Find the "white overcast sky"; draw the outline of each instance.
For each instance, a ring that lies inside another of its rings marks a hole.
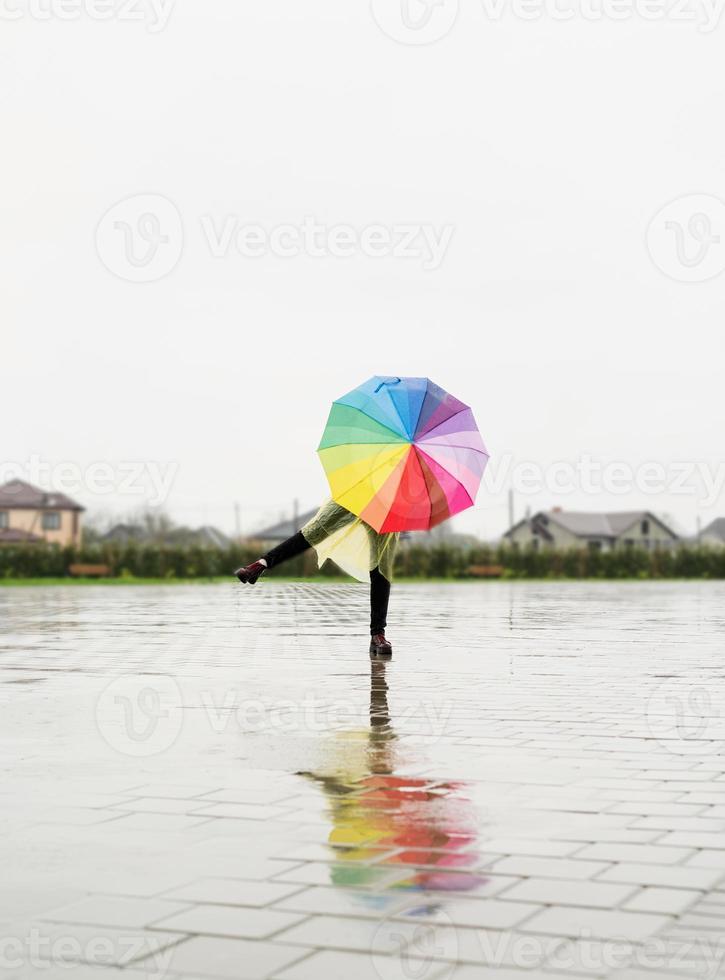
[[[277,0],[176,0],[161,30],[150,0],[100,20],[91,0],[54,1],[0,0],[3,340],[1,366],[2,464],[25,466],[34,456],[57,485],[59,464],[110,464],[115,482],[112,494],[83,482],[73,494],[91,510],[123,515],[155,498],[147,478],[145,494],[125,492],[120,481],[134,462],[176,474],[163,506],[179,521],[234,530],[234,502],[240,506],[243,531],[321,501],[327,488],[315,451],[331,401],[373,374],[426,375],[472,406],[492,456],[493,485],[481,489],[476,508],[455,520],[457,528],[493,537],[507,526],[506,492],[520,463],[576,465],[586,453],[598,464],[660,464],[666,475],[657,493],[633,482],[620,493],[527,489],[517,477],[515,512],[556,505],[579,510],[644,508],[671,514],[685,530],[725,512],[723,448],[724,332],[725,228],[716,198],[725,198],[724,22],[703,30],[708,8],[690,0],[692,19],[594,19],[576,5],[572,19],[524,19],[508,4],[496,20],[479,0],[460,0],[457,21],[433,44],[406,43],[453,13],[453,0],[427,11],[418,0]],[[425,268],[426,256],[305,254],[250,257],[231,244],[225,255],[214,255],[208,228],[302,226],[306,215],[323,229],[416,226],[451,236],[438,268]],[[123,253],[125,233],[155,235],[133,200],[100,221],[114,204],[139,195],[160,195],[158,263],[171,254],[169,274],[138,283],[116,274],[125,257],[129,276],[144,276],[144,241]],[[691,260],[676,264],[675,226],[703,210],[724,240],[709,244],[710,279],[698,283],[697,241],[684,240]],[[691,492],[676,491],[682,463],[708,467],[714,492],[690,477]],[[684,198],[660,222],[656,263],[647,248],[648,224],[668,202]],[[432,17],[425,28],[404,30],[403,15]]]

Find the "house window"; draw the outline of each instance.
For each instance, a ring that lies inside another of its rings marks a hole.
[[[643,519],[641,522],[641,532],[644,537],[649,534],[650,527],[650,523],[648,519]]]
[[[589,551],[602,551],[602,542],[599,540],[590,540],[588,543]]]
[[[9,527],[9,516],[7,511],[0,511],[0,529],[5,529]]]
[[[61,522],[60,519],[60,514],[57,512],[45,512],[42,516],[42,526],[43,530],[59,530]]]

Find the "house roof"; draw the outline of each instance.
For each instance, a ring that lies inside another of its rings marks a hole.
[[[718,538],[721,540],[725,541],[725,518],[716,518],[702,530],[701,535],[703,536],[707,535]]]
[[[193,538],[198,545],[204,545],[221,549],[228,548],[231,543],[229,538],[215,526],[205,525],[191,532]]]
[[[114,526],[101,536],[101,541],[118,542],[139,541],[143,539],[146,533],[143,527],[139,525],[120,523]]]
[[[173,528],[160,535],[155,535],[142,525],[129,523],[120,523],[115,525],[100,538],[104,541],[123,544],[136,543],[142,544],[156,541],[168,545],[194,545],[207,547],[228,548],[231,542],[225,534],[215,527],[207,525],[194,529],[183,527]]]
[[[530,521],[538,527],[545,527],[550,522],[558,525],[578,537],[617,538],[635,523],[644,519],[654,520],[667,530],[673,538],[678,538],[677,533],[660,518],[648,511],[594,512],[584,512],[556,510],[536,513]],[[506,532],[506,537],[524,522],[520,522]]]
[[[83,511],[83,507],[64,494],[44,491],[22,480],[14,479],[0,486],[0,509],[66,510]]]
[[[4,529],[0,529],[0,544],[9,543],[42,543],[44,539],[30,532],[16,528],[8,528]]]
[[[275,524],[254,532],[249,535],[250,538],[260,540],[277,540],[281,541],[285,540],[296,533],[302,526],[314,517],[317,512],[317,508],[296,516],[296,521],[294,517],[288,518]]]

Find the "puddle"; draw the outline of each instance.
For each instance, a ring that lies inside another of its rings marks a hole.
[[[328,738],[325,766],[299,775],[317,785],[327,800],[331,827],[327,843],[336,862],[330,866],[330,885],[348,888],[375,888],[375,894],[360,896],[359,902],[373,909],[386,906],[381,893],[421,892],[446,894],[475,891],[487,879],[471,870],[480,860],[477,848],[477,813],[467,794],[467,783],[398,774],[399,741],[390,711],[386,663],[371,661],[369,728],[341,731]]]

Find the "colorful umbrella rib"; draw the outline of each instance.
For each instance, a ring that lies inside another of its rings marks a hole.
[[[374,377],[334,402],[318,451],[334,500],[381,533],[399,531],[428,530],[473,504],[489,457],[470,408],[425,377]]]

